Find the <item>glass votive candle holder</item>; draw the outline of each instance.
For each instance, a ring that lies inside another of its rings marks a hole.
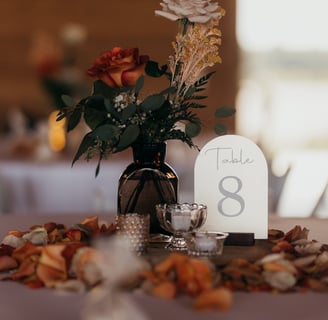
[[[228,233],[221,232],[205,231],[196,231],[184,235],[187,243],[187,251],[189,255],[196,256],[206,256],[211,257],[216,256],[222,254],[225,240],[228,236]]]
[[[129,244],[131,250],[139,255],[146,253],[149,242],[150,218],[149,214],[128,213],[124,214],[117,215],[116,220],[117,234],[127,240]]]

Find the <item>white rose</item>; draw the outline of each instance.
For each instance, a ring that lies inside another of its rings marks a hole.
[[[206,23],[213,19],[221,19],[222,14],[219,9],[219,5],[216,1],[212,3],[212,0],[164,0],[160,4],[163,10],[155,10],[155,14],[169,19],[170,20],[175,21],[179,19],[187,18],[191,22],[202,23]]]

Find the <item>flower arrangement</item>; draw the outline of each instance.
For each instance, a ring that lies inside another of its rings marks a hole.
[[[58,119],[68,118],[68,131],[73,130],[83,118],[90,130],[83,138],[72,163],[85,154],[87,161],[97,155],[99,160],[96,175],[99,170],[100,161],[111,154],[122,151],[136,143],[158,143],[174,139],[180,140],[190,147],[197,148],[192,139],[201,132],[201,120],[194,110],[207,107],[199,102],[207,97],[201,94],[214,72],[204,73],[205,69],[221,62],[219,47],[221,43],[221,34],[219,28],[219,20],[223,17],[225,12],[216,1],[208,0],[165,0],[160,3],[162,10],[156,10],[155,14],[178,22],[180,29],[173,44],[173,54],[169,57],[167,65],[160,66],[147,55],[141,55],[138,48],[124,49],[116,47],[97,58],[86,73],[94,80],[92,94],[77,103],[67,95],[62,97],[66,106],[59,111]],[[168,86],[159,92],[144,97],[142,90],[145,80],[145,75],[156,78],[166,77],[168,81]],[[228,117],[234,113],[234,109],[224,106],[215,111],[215,117]],[[226,129],[224,125],[218,124],[215,129],[217,134],[224,134]]]

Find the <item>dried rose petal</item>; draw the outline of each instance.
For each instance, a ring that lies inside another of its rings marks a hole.
[[[77,250],[83,247],[86,247],[86,245],[87,244],[79,242],[81,243],[71,243],[66,245],[61,254],[64,258],[66,262],[67,269],[69,270],[71,266],[71,264],[75,254],[76,254]]]
[[[203,292],[196,298],[193,304],[193,307],[198,310],[204,310],[217,309],[223,311],[227,311],[231,308],[232,302],[232,295],[231,291],[225,288],[221,287],[222,288],[219,288]]]
[[[167,280],[158,284],[151,289],[151,294],[158,297],[166,298],[171,299],[175,298],[175,297],[177,293],[177,288],[175,284],[171,281],[167,281]]]
[[[295,251],[302,255],[307,255],[319,253],[321,250],[322,245],[320,242],[312,241],[305,241],[307,242],[301,241],[302,242],[297,241],[294,247]]]
[[[6,234],[10,235],[14,235],[18,237],[22,237],[26,232],[22,232],[18,230],[11,230]]]
[[[316,259],[316,255],[309,255],[309,256],[298,258],[293,261],[293,263],[296,267],[301,268],[307,267],[308,266],[314,263]]]
[[[55,286],[58,282],[62,282],[66,280],[67,280],[67,272],[64,270],[57,269],[52,267],[52,266],[41,263],[39,263],[36,270],[38,278],[43,282],[46,287],[50,288]]]
[[[33,255],[40,255],[41,253],[42,248],[33,244],[29,242],[25,242],[21,247],[19,247],[13,251],[12,256],[14,258],[19,262],[21,263],[22,262],[30,256]]]
[[[279,242],[274,246],[272,248],[272,252],[280,252],[284,251],[285,252],[294,252],[294,247],[287,241],[284,240]]]
[[[84,247],[77,250],[73,258],[69,272],[70,275],[74,275],[85,283],[89,286],[93,286],[99,283],[103,278],[102,273],[98,266],[98,262],[102,260],[102,256],[100,252],[93,248],[88,247]]]
[[[81,241],[82,237],[82,232],[80,230],[76,229],[71,229],[67,231],[66,236],[70,241]]]
[[[65,245],[61,244],[55,244],[53,245],[49,245],[42,248],[41,254],[39,262],[45,265],[49,266],[54,269],[59,270],[66,272],[66,262],[63,256],[62,255],[63,250],[65,249]]]
[[[275,229],[269,229],[268,232],[268,240],[272,242],[276,242],[283,238],[285,234],[284,233],[283,231]]]
[[[57,224],[54,222],[48,222],[49,223],[45,223],[43,226],[46,230],[48,233],[52,231],[57,228]]]
[[[25,240],[21,237],[19,237],[13,234],[7,234],[2,241],[2,244],[10,246],[16,248],[24,244]]]
[[[46,245],[48,242],[48,234],[46,229],[42,227],[38,228],[33,229],[31,232],[30,232],[24,235],[23,238],[25,241],[29,241],[34,244],[37,245]]]
[[[0,257],[0,271],[4,271],[16,268],[18,267],[18,265],[17,261],[13,258],[9,256],[3,256],[5,255],[1,256]]]
[[[270,284],[273,288],[283,291],[285,291],[292,288],[296,284],[297,280],[295,276],[289,272],[287,271],[277,271],[279,272],[273,271],[264,271],[263,274],[265,281]]]
[[[92,217],[89,217],[85,219],[81,222],[81,224],[86,226],[94,233],[98,233],[99,229],[98,217],[96,216]]]
[[[0,247],[0,256],[6,255],[5,256],[13,254],[11,253],[16,249],[13,247],[5,244],[1,244]]]
[[[62,255],[63,250],[65,249],[65,245],[61,244],[53,244],[55,245],[50,245],[43,247],[37,268],[36,273],[40,280],[44,283],[46,287],[52,287],[58,282],[67,280],[68,276],[66,261]]]
[[[284,239],[289,242],[292,242],[301,239],[307,239],[308,237],[309,230],[305,228],[301,228],[301,226],[297,225],[295,227],[286,233]]]
[[[20,265],[17,271],[11,274],[10,278],[15,281],[16,280],[20,280],[31,276],[35,274],[37,263],[38,263],[37,258],[35,259],[30,258],[33,256],[29,256],[31,257],[25,259]]]

